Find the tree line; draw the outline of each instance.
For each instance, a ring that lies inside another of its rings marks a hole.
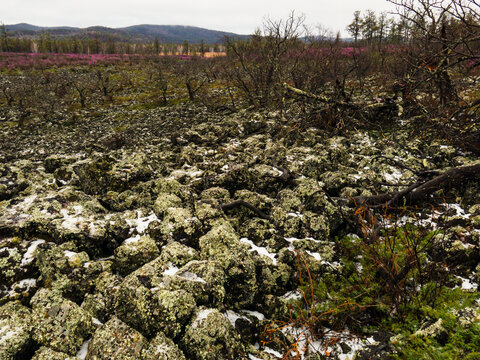
[[[156,37],[152,43],[138,43],[122,41],[117,41],[110,37],[103,39],[99,36],[94,35],[93,37],[89,38],[67,37],[63,38],[53,38],[48,31],[43,33],[36,38],[24,37],[18,37],[10,35],[4,24],[0,28],[0,52],[53,53],[92,54],[136,54],[191,55],[204,54],[207,52],[222,52],[225,48],[220,44],[207,44],[202,40],[199,44],[189,43],[186,39],[182,44],[166,43],[161,43]]]

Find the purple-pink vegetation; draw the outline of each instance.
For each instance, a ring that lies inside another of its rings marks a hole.
[[[143,56],[123,54],[72,54],[68,53],[64,54],[51,53],[47,54],[27,53],[0,53],[0,68],[18,69],[35,68],[44,68],[65,66],[72,65],[84,65],[107,64],[117,64],[137,59],[145,58]]]

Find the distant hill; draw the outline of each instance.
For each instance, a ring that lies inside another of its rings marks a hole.
[[[33,38],[39,36],[47,30],[52,38],[72,37],[85,38],[96,37],[100,39],[110,38],[116,41],[133,42],[153,42],[156,36],[160,42],[167,43],[180,43],[186,40],[190,43],[200,43],[202,39],[205,43],[210,44],[222,42],[225,36],[236,38],[248,38],[248,35],[242,35],[190,26],[174,25],[153,25],[145,24],[119,28],[113,28],[98,26],[83,28],[70,27],[66,26],[54,27],[42,27],[24,23],[5,25],[5,26],[11,36],[20,37],[28,37]]]

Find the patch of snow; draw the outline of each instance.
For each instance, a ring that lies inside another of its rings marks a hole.
[[[80,217],[76,217],[76,215],[73,216],[69,215],[68,210],[66,209],[62,209],[61,208],[60,213],[63,217],[63,219],[62,226],[68,230],[74,231],[78,231],[77,223],[84,218]]]
[[[179,270],[179,268],[170,263],[168,268],[163,272],[163,275],[172,276],[176,274]]]
[[[84,342],[79,350],[76,355],[77,358],[81,360],[85,360],[87,355],[88,349],[88,347],[92,339],[91,339],[84,341]]]
[[[8,340],[16,335],[18,331],[13,330],[13,331],[8,329],[12,329],[7,325],[0,329],[0,345],[1,345],[5,344]]]
[[[402,178],[402,174],[398,169],[392,168],[394,170],[390,173],[384,173],[385,180],[388,182],[397,182]]]
[[[213,309],[204,309],[199,312],[196,317],[192,324],[192,328],[196,328],[198,324],[199,323],[208,317],[208,316],[212,311],[213,313]]]
[[[465,219],[467,219],[471,217],[471,214],[467,213],[464,212],[466,211],[462,208],[461,208],[459,204],[453,203],[455,204],[443,204],[443,205],[446,209],[447,210],[453,209],[456,211],[456,215],[461,217]]]
[[[251,360],[263,360],[251,354],[248,354],[248,358]]]
[[[307,250],[306,251],[310,256],[314,257],[314,259],[318,261],[322,261],[321,255],[318,253],[311,252]]]
[[[136,229],[138,233],[143,234],[146,230],[151,222],[158,220],[157,216],[153,213],[152,214],[146,217],[142,218],[138,218],[138,221]]]
[[[67,250],[64,250],[64,255],[70,259],[77,255],[77,253]]]
[[[283,176],[284,172],[281,170],[275,167],[272,167],[272,169],[273,169],[276,176]]]
[[[98,319],[93,317],[92,320],[93,318],[93,323],[97,325],[103,325],[103,323],[99,320]]]
[[[242,315],[230,310],[227,310],[225,314],[228,319],[232,325],[233,326],[235,326],[235,323],[237,319],[244,319],[250,322],[252,322],[248,318]]]
[[[177,274],[178,277],[191,281],[203,283],[205,283],[207,282],[196,274],[188,271],[185,271],[180,274]]]
[[[137,243],[141,237],[140,235],[136,235],[136,236],[128,238],[125,241],[124,239],[124,244],[129,245],[131,245]]]
[[[168,345],[164,344],[160,344],[162,345],[157,345],[157,348],[156,346],[154,355],[167,355],[168,357],[168,353],[172,350],[170,349],[169,349]]]
[[[41,239],[32,242],[27,250],[23,256],[20,266],[23,267],[28,265],[34,260],[34,256],[33,255],[36,249],[40,244],[45,243],[45,240]]]
[[[251,248],[250,251],[251,252],[255,251],[261,256],[265,256],[271,259],[274,265],[277,265],[277,262],[275,258],[275,255],[269,252],[268,251],[265,247],[259,247],[254,244],[253,241],[250,240],[246,238],[241,238],[240,240],[241,242],[249,244]]]
[[[299,217],[301,220],[304,216],[304,215],[298,212],[292,213],[294,212],[289,212],[291,213],[287,213],[287,216],[294,217]]]
[[[274,350],[268,347],[265,347],[264,350],[265,352],[273,355],[278,357],[279,358],[283,358],[283,355],[277,351]]]
[[[479,285],[474,283],[469,279],[458,276],[456,277],[463,281],[462,282],[461,289],[464,290],[477,290],[478,286]]]
[[[24,210],[28,210],[32,204],[33,204],[37,197],[37,195],[32,195],[28,197],[27,197],[21,202],[15,205],[16,208],[20,208]]]
[[[297,300],[301,298],[303,296],[301,292],[297,290],[293,290],[295,291],[290,291],[285,294],[282,296],[281,297],[286,300]]]
[[[265,319],[265,315],[257,311],[245,310],[241,310],[242,312],[255,317],[261,321],[263,321]]]

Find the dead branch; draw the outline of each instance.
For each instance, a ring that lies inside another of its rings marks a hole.
[[[216,209],[223,210],[223,211],[243,206],[254,212],[257,216],[263,219],[267,220],[271,220],[271,217],[263,212],[259,209],[253,205],[246,201],[239,199],[241,200],[236,200],[229,203],[221,204],[215,206]]]
[[[348,200],[342,199],[348,204],[355,204],[358,206],[367,206],[376,207],[385,205],[390,206],[405,203],[410,205],[414,204],[423,199],[428,195],[438,190],[444,189],[445,190],[458,186],[469,180],[480,180],[480,164],[452,168],[429,180],[422,179],[400,191],[390,193],[386,193],[372,196],[360,196],[354,197]]]

